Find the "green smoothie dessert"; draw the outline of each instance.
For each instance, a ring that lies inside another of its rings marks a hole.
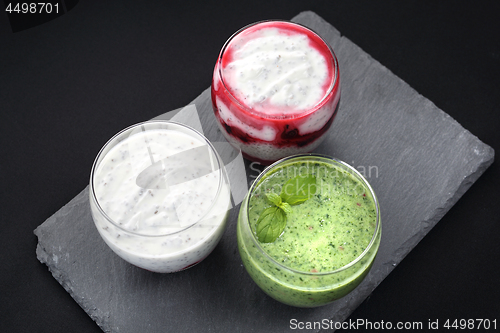
[[[343,162],[324,156],[310,154],[290,157],[277,162],[263,171],[252,186],[240,209],[237,230],[239,250],[244,266],[254,281],[270,296],[283,303],[300,307],[313,307],[327,304],[348,294],[364,279],[370,269],[376,255],[380,242],[381,231],[379,206],[373,190],[363,177],[354,169]]]

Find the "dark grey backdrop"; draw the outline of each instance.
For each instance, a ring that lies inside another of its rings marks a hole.
[[[481,140],[500,152],[499,90],[500,86],[500,46],[498,42],[500,7],[499,1],[468,2],[392,1],[185,1],[173,4],[162,1],[101,1],[81,0],[67,13],[45,24],[15,33],[11,32],[5,13],[0,13],[0,196],[0,319],[0,332],[100,332],[99,328],[64,290],[36,258],[34,229],[87,186],[91,163],[104,142],[122,128],[187,104],[209,85],[214,63],[221,46],[234,31],[251,22],[273,18],[289,19],[306,9],[314,11],[377,60],[455,119]],[[419,321],[479,318],[496,319],[500,328],[500,292],[497,287],[500,270],[500,206],[499,202],[500,168],[497,160],[437,225],[351,316],[350,320],[389,321]]]

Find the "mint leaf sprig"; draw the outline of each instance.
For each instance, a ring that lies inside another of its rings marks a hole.
[[[272,243],[282,234],[286,226],[287,215],[291,214],[291,206],[301,204],[315,194],[317,190],[316,179],[315,175],[309,175],[305,177],[299,176],[288,180],[282,188],[280,195],[273,192],[266,193],[267,199],[275,205],[268,208],[263,211],[256,222],[256,227],[257,239],[263,243]]]

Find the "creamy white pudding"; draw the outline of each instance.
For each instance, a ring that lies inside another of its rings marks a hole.
[[[131,126],[114,136],[103,148],[95,160],[91,175],[90,188],[90,200],[92,213],[97,229],[108,246],[123,259],[139,267],[152,271],[165,273],[179,271],[200,262],[212,251],[220,239],[225,229],[228,211],[230,207],[230,190],[227,175],[222,161],[212,146],[201,134],[186,126],[177,123],[161,121],[152,121]]]

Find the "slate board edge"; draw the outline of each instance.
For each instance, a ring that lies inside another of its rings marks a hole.
[[[34,234],[38,237],[38,241],[36,249],[37,258],[41,263],[46,264],[52,275],[65,290],[104,332],[112,332],[112,329],[106,323],[105,317],[109,317],[109,314],[104,313],[98,309],[88,305],[89,301],[85,300],[83,297],[79,297],[74,291],[74,286],[69,282],[70,280],[63,277],[68,274],[54,265],[54,259],[45,248],[41,242],[42,234],[42,228],[50,224],[56,223],[58,218],[63,218],[64,216],[60,212],[78,205],[85,204],[88,200],[88,192],[89,186],[88,186],[83,190],[70,201],[34,230]]]

